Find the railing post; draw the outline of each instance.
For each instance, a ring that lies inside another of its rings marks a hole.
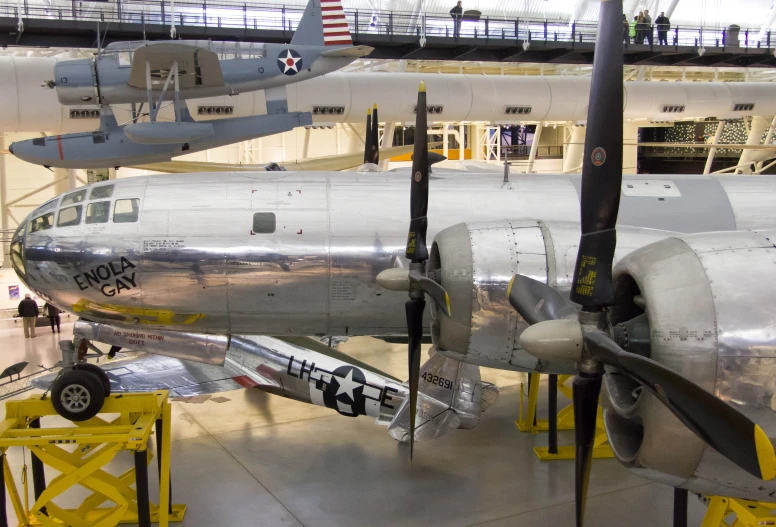
[[[244,18],[244,28],[247,29],[247,4],[244,4],[243,6]]]
[[[489,17],[486,17],[485,22],[485,34],[486,42],[489,38]]]
[[[548,33],[548,27],[546,19],[544,22],[544,40],[546,43],[547,39]]]
[[[76,0],[72,0],[72,16],[74,20],[77,18],[77,11],[76,4]]]
[[[726,30],[724,28],[722,31],[722,42],[723,50],[725,46],[726,46],[727,42]]]
[[[166,23],[165,6],[165,2],[166,1],[162,0],[161,5],[161,25],[165,25]]]
[[[514,26],[515,28],[515,39],[518,40],[519,36],[519,18],[517,18],[516,17]]]
[[[122,19],[121,0],[116,0],[117,8],[117,14],[119,23],[121,23]]]
[[[748,29],[746,29],[745,32],[745,47],[749,48],[748,47]]]
[[[282,24],[284,36],[285,36],[286,26],[286,9],[285,5],[284,5],[281,10],[282,16]]]
[[[29,11],[28,0],[24,0],[24,13],[26,16],[29,15]]]
[[[359,33],[359,14],[358,9],[356,9],[355,14],[355,33],[357,37]]]
[[[206,3],[203,2],[203,14],[204,26],[207,27],[208,25],[206,7]]]
[[[388,21],[388,33],[392,38],[393,32],[393,11],[389,12]]]
[[[574,22],[572,22],[571,31],[571,37],[572,47],[573,49],[573,45],[575,42],[576,33],[575,28],[576,23]]]
[[[771,49],[770,48],[771,36],[771,32],[772,31],[768,30],[767,35],[767,48]]]
[[[674,44],[675,47],[678,47],[679,43],[679,38],[678,34],[679,30],[678,25],[675,29]]]

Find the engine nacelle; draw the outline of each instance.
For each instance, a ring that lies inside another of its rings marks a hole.
[[[539,361],[519,347],[519,337],[527,325],[509,304],[507,290],[512,276],[518,273],[549,284],[565,294],[569,291],[577,253],[580,232],[578,223],[560,222],[544,222],[528,219],[456,224],[438,233],[434,240],[428,264],[428,275],[440,283],[449,292],[452,317],[442,315],[432,306],[432,336],[440,353],[455,359],[485,366],[523,371],[539,371],[555,373],[575,373],[575,364],[571,361]],[[665,231],[624,227],[618,229],[617,257],[621,257],[634,249],[665,238],[673,234]]]
[[[611,311],[613,323],[627,321],[645,312],[649,322],[649,353],[651,358],[667,366],[734,406],[762,427],[771,440],[776,436],[776,309],[776,249],[772,242],[776,232],[732,232],[701,234],[670,238],[632,252],[616,265],[614,271],[617,305]],[[613,452],[622,463],[648,478],[709,495],[735,496],[768,501],[773,499],[776,482],[764,482],[743,471],[704,443],[691,432],[658,400],[625,376],[612,372],[605,376],[605,422]]]
[[[58,100],[63,106],[94,105],[100,104],[93,59],[75,59],[56,62],[55,67],[55,81]]]

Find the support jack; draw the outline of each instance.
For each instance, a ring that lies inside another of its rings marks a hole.
[[[707,504],[707,511],[700,527],[758,527],[772,525],[776,525],[776,503],[761,502],[742,499],[716,496],[703,497],[703,501]],[[735,515],[734,519],[725,521],[730,515]]]
[[[541,461],[558,460],[575,460],[575,446],[557,446],[557,430],[574,430],[573,405],[570,404],[557,412],[557,394],[561,393],[569,399],[572,398],[571,387],[566,385],[566,381],[574,377],[570,375],[549,375],[549,398],[550,402],[549,419],[537,419],[536,415],[541,373],[532,373],[529,377],[527,402],[524,396],[523,386],[521,384],[519,417],[515,424],[521,432],[528,432],[535,434],[549,431],[549,447],[535,447],[534,452]],[[594,459],[614,458],[603,424],[602,410],[599,404],[597,416],[597,426],[593,454]]]

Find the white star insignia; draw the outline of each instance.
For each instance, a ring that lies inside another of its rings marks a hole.
[[[350,397],[351,401],[355,401],[353,390],[357,388],[362,386],[360,383],[353,381],[353,370],[350,370],[345,378],[334,376],[337,380],[339,386],[337,392],[335,396],[339,396],[339,395],[344,393]]]
[[[287,54],[286,57],[279,57],[278,60],[285,68],[283,72],[284,73],[291,71],[298,73],[297,63],[302,58],[294,58],[292,55],[290,50],[287,50]]]

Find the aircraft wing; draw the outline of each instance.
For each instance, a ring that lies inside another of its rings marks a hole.
[[[165,173],[220,172],[253,172],[266,170],[266,165],[246,165],[192,161],[167,161],[169,162],[152,163],[130,167]],[[362,152],[351,153],[282,163],[283,167],[289,171],[338,171],[351,169],[362,165],[364,156]],[[414,145],[406,145],[382,149],[380,154],[386,158],[411,153]]]
[[[152,83],[163,83],[174,62],[178,62],[180,88],[184,89],[199,86],[215,87],[224,85],[224,80],[219,59],[217,54],[202,47],[181,43],[164,41],[160,42],[151,42],[138,47],[133,52],[129,81],[129,85],[136,88],[146,89],[146,62],[150,63]]]
[[[320,56],[327,57],[365,57],[371,53],[374,49],[373,47],[361,45],[323,51]]]
[[[166,389],[174,396],[194,396],[235,390],[243,388],[234,378],[242,376],[243,372],[227,364],[222,367],[141,352],[129,354],[125,357],[100,365],[110,377],[112,393],[135,392],[145,392]],[[59,372],[35,378],[31,383],[35,388],[47,390]]]

